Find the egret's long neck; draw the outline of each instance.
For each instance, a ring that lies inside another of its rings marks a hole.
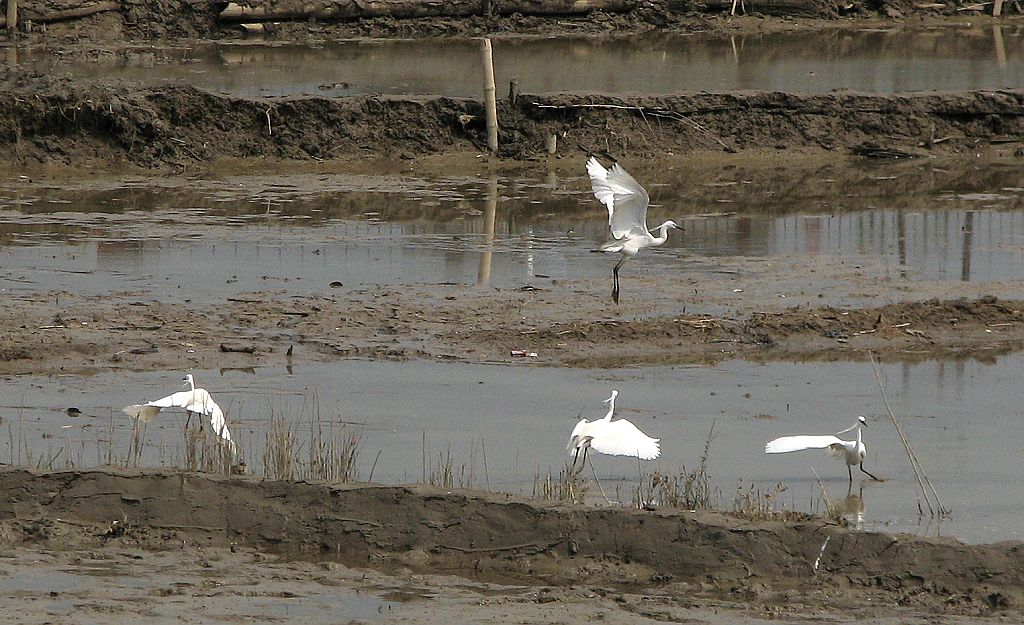
[[[188,384],[189,390],[194,392],[195,389],[194,380],[192,377],[188,377],[187,379],[186,377],[186,383]]]
[[[607,413],[603,419],[603,420],[607,422],[611,421],[614,412],[615,404],[615,396],[613,395],[608,401],[608,409]]]
[[[670,222],[666,222],[657,227],[656,230],[660,230],[660,235],[652,238],[652,245],[662,245],[667,239],[667,231],[669,227]]]
[[[857,428],[856,426],[856,439],[858,444],[862,444],[862,433],[861,435],[862,428],[858,426]]]

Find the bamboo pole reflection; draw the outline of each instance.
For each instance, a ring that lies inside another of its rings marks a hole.
[[[491,176],[488,182],[484,213],[484,249],[481,253],[477,282],[478,286],[486,286],[490,283],[493,247],[493,241],[495,232],[496,210],[498,195],[498,181],[496,176]]]
[[[973,232],[974,210],[968,210],[965,215],[965,219],[963,229],[963,236],[961,266],[961,281],[970,281]]]
[[[1000,70],[1005,70],[1007,66],[1007,61],[1005,48],[1000,25],[993,25],[993,30],[994,46],[997,64]]]

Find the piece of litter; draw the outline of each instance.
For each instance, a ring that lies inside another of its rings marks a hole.
[[[734,294],[735,293],[740,293],[744,291],[741,289],[733,289]]]

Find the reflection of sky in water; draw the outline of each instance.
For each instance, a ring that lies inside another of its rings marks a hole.
[[[1019,25],[939,28],[756,34],[728,36],[693,36],[647,33],[643,37],[576,39],[515,39],[494,41],[496,82],[505,86],[516,76],[524,93],[585,90],[620,92],[641,91],[659,93],[753,89],[820,93],[842,88],[887,92],[914,90],[1024,88],[1024,30]],[[56,60],[38,51],[23,55],[20,62],[34,69],[92,77],[123,78],[150,82],[181,80],[212,91],[252,96],[276,96],[300,93],[334,96],[373,93],[417,93],[475,97],[480,94],[479,54],[475,40],[438,40],[332,42],[314,46],[241,44],[199,46],[183,50],[133,52],[125,59],[95,62]]]
[[[673,472],[696,465],[713,423],[716,432],[708,468],[725,506],[731,506],[738,484],[767,491],[781,481],[788,487],[778,500],[789,508],[807,510],[820,502],[814,467],[832,499],[842,500],[849,488],[844,464],[816,450],[768,457],[762,451],[766,440],[786,434],[828,434],[850,426],[858,413],[868,417],[866,468],[888,481],[863,483],[864,528],[922,532],[927,521],[918,518],[916,480],[882,403],[870,363],[831,362],[758,364],[732,361],[713,367],[655,367],[603,370],[414,362],[398,363],[349,361],[295,367],[291,376],[284,370],[197,372],[197,380],[226,408],[233,432],[251,466],[259,470],[269,412],[297,421],[302,441],[308,428],[313,391],[327,429],[340,421],[357,423],[365,437],[359,464],[364,480],[376,458],[374,481],[388,483],[415,481],[422,478],[424,454],[433,467],[450,446],[457,475],[462,465],[478,487],[487,482],[496,490],[531,493],[536,473],[559,469],[567,436],[580,412],[589,419],[603,415],[602,401],[613,384],[620,391],[618,413],[662,440],[663,457],[646,465],[647,471]],[[944,504],[955,511],[941,531],[975,542],[1022,538],[1019,503],[1024,497],[1024,440],[1019,434],[1022,415],[1018,389],[1024,358],[1016,354],[986,363],[970,360],[880,365],[888,397]],[[125,371],[87,377],[17,378],[0,381],[1,412],[12,424],[15,440],[23,434],[36,455],[51,457],[70,439],[73,451],[85,440],[85,462],[94,462],[96,441],[105,438],[110,412],[115,410],[116,446],[126,450],[130,431],[118,408],[178,389],[180,372],[137,374]],[[630,501],[637,473],[636,460],[597,456],[594,461],[606,491]],[[161,439],[166,457],[178,457],[182,416],[168,412],[148,427],[148,463],[158,464]],[[7,436],[0,438],[0,461],[7,461],[10,452]],[[83,417],[69,419],[63,411],[70,404],[82,409]],[[860,478],[856,476],[853,494],[859,493]]]
[[[23,187],[0,192],[0,287],[15,291],[58,288],[90,293],[141,288],[163,297],[198,297],[265,288],[307,293],[339,280],[348,288],[376,285],[449,282],[474,283],[482,270],[481,253],[494,250],[488,258],[491,285],[517,287],[539,276],[558,280],[606,276],[609,265],[590,253],[605,237],[604,213],[580,180],[499,179],[494,203],[488,203],[488,181],[471,179],[394,183],[395,192],[386,192],[387,184],[360,179],[347,187],[342,176],[320,193],[281,188],[231,194],[228,185],[158,188],[131,185],[91,191]],[[897,180],[876,180],[874,168],[854,175],[825,193],[814,175],[802,186],[778,189],[763,181],[693,189],[693,184],[652,184],[651,224],[670,216],[681,220],[685,230],[674,232],[665,246],[645,256],[645,265],[656,267],[688,262],[687,272],[717,271],[717,260],[735,256],[771,258],[807,254],[858,260],[869,256],[889,268],[889,277],[915,280],[980,281],[1014,280],[1024,273],[1024,194],[1016,167],[981,167],[981,178],[935,180],[930,169],[901,169]],[[494,238],[488,244],[486,230],[488,206],[494,206]]]

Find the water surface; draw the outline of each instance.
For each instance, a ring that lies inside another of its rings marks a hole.
[[[331,282],[341,282],[343,289],[447,282],[477,284],[486,260],[490,286],[509,287],[607,276],[611,260],[591,253],[605,240],[606,212],[593,198],[586,179],[525,171],[515,177],[426,179],[413,176],[310,175],[275,178],[238,177],[216,182],[132,179],[46,184],[13,181],[0,192],[0,289],[15,293],[57,289],[89,294],[142,290],[158,298],[220,298],[247,291],[271,289],[300,294],[325,292]],[[707,170],[703,169],[650,172],[651,226],[671,217],[684,224],[663,247],[648,251],[632,271],[681,272],[698,277],[722,271],[731,259],[821,258],[823,262],[874,263],[886,279],[947,282],[1013,281],[1024,274],[1024,186],[1016,163],[973,162],[893,164],[850,161],[802,172],[796,181],[790,171]],[[839,303],[830,287],[808,274],[810,288],[822,291],[822,303]]]
[[[938,493],[954,515],[939,525],[918,513],[917,482],[885,410],[869,363],[780,363],[765,365],[731,361],[715,367],[652,367],[604,370],[550,369],[515,366],[348,361],[283,369],[196,372],[197,379],[226,408],[231,429],[250,466],[260,472],[270,416],[296,423],[299,441],[305,444],[312,425],[325,430],[346,427],[364,436],[357,465],[362,478],[385,483],[420,481],[441,473],[450,453],[456,484],[531,494],[537,477],[562,468],[565,441],[579,414],[592,419],[604,415],[603,401],[613,387],[620,391],[617,413],[661,440],[663,456],[651,463],[595,455],[592,459],[607,494],[629,505],[641,471],[671,474],[695,466],[714,427],[708,466],[719,505],[730,508],[739,488],[769,492],[784,483],[776,505],[807,511],[822,511],[818,474],[831,499],[843,500],[849,493],[863,498],[862,528],[949,535],[975,543],[1022,538],[1019,502],[1024,498],[1024,448],[1017,388],[1024,357],[1017,355],[985,363],[971,360],[881,366],[889,399]],[[113,372],[90,377],[20,378],[0,381],[1,413],[19,450],[26,442],[34,457],[94,464],[113,422],[114,449],[122,454],[128,449],[129,424],[119,407],[178,390],[181,374]],[[850,426],[858,413],[868,416],[866,469],[887,481],[878,483],[856,474],[850,488],[845,464],[818,451],[769,456],[762,454],[766,440],[788,434],[829,434]],[[146,430],[145,465],[174,464],[181,456],[181,415],[166,412]],[[23,450],[11,451],[9,441],[0,439],[0,461],[25,461]],[[72,404],[84,414],[73,419],[63,411]]]
[[[837,89],[885,92],[932,90],[1024,88],[1024,28],[1018,25],[973,26],[966,24],[938,28],[846,29],[723,36],[645,33],[643,37],[501,39],[493,41],[496,77],[500,92],[516,77],[523,93],[581,91],[665,93],[754,89],[822,93]],[[213,92],[245,96],[416,94],[481,97],[478,42],[467,39],[426,39],[406,41],[349,41],[296,45],[271,40],[223,45],[206,44],[180,49],[140,48],[123,55],[99,53],[92,57],[56,58],[41,50],[21,54],[20,65],[34,70],[90,78],[120,78],[151,85],[166,82],[188,83]]]

